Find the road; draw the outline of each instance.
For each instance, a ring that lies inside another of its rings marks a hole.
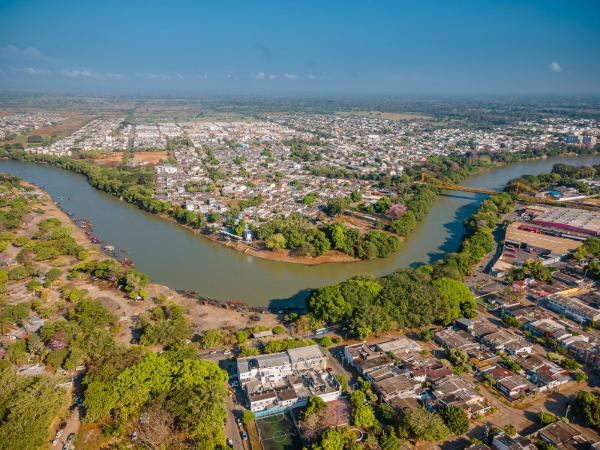
[[[236,417],[235,413],[237,412],[237,416],[241,415],[241,410],[236,410],[234,402],[232,398],[228,397],[226,400],[225,404],[227,412],[227,420],[225,426],[225,437],[233,439],[233,448],[237,450],[249,450],[249,446],[246,446],[240,435],[240,429],[236,423],[235,418]]]
[[[78,405],[67,420],[67,424],[63,432],[56,445],[55,445],[50,448],[54,449],[61,449],[67,438],[70,433],[78,434],[81,423],[79,407]]]
[[[344,367],[341,361],[341,357],[338,357],[340,351],[343,351],[343,346],[330,349],[326,354],[328,367],[332,368],[335,374],[340,374],[345,376],[349,381],[353,378],[354,374],[349,370]]]

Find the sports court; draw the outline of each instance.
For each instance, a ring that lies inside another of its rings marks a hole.
[[[261,441],[264,450],[290,450],[299,448],[298,436],[293,421],[287,412],[278,414],[262,418],[255,420]]]

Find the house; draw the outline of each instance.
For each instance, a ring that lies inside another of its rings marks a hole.
[[[311,345],[287,350],[293,370],[298,371],[310,370],[317,371],[324,371],[327,366],[326,356],[320,346],[316,345]]]
[[[578,323],[583,324],[593,321],[600,321],[600,309],[594,308],[575,298],[559,295],[554,296],[549,296],[545,298],[545,306],[549,309],[559,314],[563,314],[568,318]]]
[[[531,391],[534,386],[526,379],[522,376],[509,371],[501,367],[498,367],[487,373],[489,374],[495,382],[495,387],[506,396],[512,399],[520,397],[523,393]]]
[[[543,319],[537,320],[528,323],[524,325],[524,329],[530,332],[536,336],[542,336],[550,338],[559,339],[571,334],[566,331],[566,327],[552,318],[547,318]]]
[[[451,367],[442,364],[438,364],[438,365],[426,368],[426,379],[429,381],[435,382],[443,378],[453,374]]]
[[[369,378],[372,382],[374,388],[381,400],[388,403],[394,398],[418,398],[420,395],[419,391],[422,383],[410,378],[399,369],[395,367],[386,367],[369,373]]]
[[[530,372],[530,380],[544,389],[541,390],[552,389],[566,383],[571,380],[568,372],[555,364],[548,362],[548,363]]]
[[[547,364],[548,364],[548,360],[541,356],[536,354],[530,355],[519,355],[514,358],[514,361],[520,365],[523,369],[527,373],[535,371],[540,368]]]
[[[401,338],[393,339],[375,344],[376,349],[382,352],[390,353],[396,356],[409,353],[422,351],[422,347],[416,342],[407,338],[403,337]]]
[[[519,436],[510,436],[503,432],[494,436],[492,444],[492,448],[496,450],[536,450],[536,448],[527,438]]]
[[[440,366],[440,362],[436,359],[432,357],[423,355],[419,353],[411,353],[411,354],[400,356],[400,363],[405,374],[420,382],[424,382],[427,377],[427,373],[428,369]]]
[[[435,333],[434,338],[435,341],[446,349],[450,348],[454,348],[466,351],[472,350],[479,347],[479,344],[472,339],[466,331],[456,331],[451,328],[446,328]]]
[[[246,383],[254,379],[258,379],[262,382],[272,382],[281,380],[286,376],[292,374],[292,366],[288,354],[285,352],[276,353],[251,357],[237,358],[237,369],[239,382],[242,386]]]
[[[17,374],[25,376],[39,376],[44,374],[45,370],[45,364],[26,364],[17,368]]]
[[[49,345],[52,350],[56,350],[66,348],[67,346],[67,336],[66,332],[62,331],[57,331],[54,335],[52,339],[50,340]]]
[[[493,333],[499,331],[499,327],[495,325],[489,321],[485,320],[486,321],[474,321],[472,329],[470,331],[471,336],[478,340],[480,340],[485,336]]]
[[[517,339],[507,343],[504,347],[505,352],[511,355],[516,355],[525,353],[530,354],[533,350],[533,344],[521,338]]]
[[[485,373],[497,367],[497,363],[502,359],[495,354],[489,351],[479,351],[471,354],[469,361],[477,371],[481,373]]]
[[[503,351],[508,343],[516,341],[519,339],[518,336],[506,330],[499,330],[499,331],[484,336],[480,339],[484,344],[494,351]]]
[[[366,376],[371,372],[386,367],[391,366],[395,363],[390,356],[386,353],[377,349],[375,345],[370,345],[366,343],[362,343],[344,347],[344,357],[346,361],[358,370],[361,374]]]
[[[263,330],[265,331],[261,331],[253,332],[252,334],[253,338],[257,338],[257,339],[274,336],[273,331],[271,330]]]
[[[567,348],[569,354],[577,360],[592,367],[600,368],[600,344],[593,342],[587,342],[583,340],[577,340],[579,341],[574,341],[564,344]]]
[[[456,406],[462,409],[471,417],[478,415],[483,415],[491,409],[491,405],[487,402],[483,396],[476,392],[474,386],[463,379],[455,375],[449,375],[435,382],[432,388],[432,395],[436,402],[438,407],[443,407]]]
[[[458,328],[463,330],[467,332],[471,332],[475,326],[475,322],[469,319],[465,318],[460,318],[455,321],[455,326]]]
[[[537,432],[537,438],[544,441],[558,449],[571,449],[584,448],[583,445],[589,445],[586,439],[571,425],[560,420],[555,422],[544,427]]]

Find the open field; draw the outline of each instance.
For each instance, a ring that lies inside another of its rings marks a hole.
[[[32,130],[25,134],[17,136],[8,142],[9,144],[20,143],[24,146],[27,146],[27,137],[34,135],[38,135],[53,141],[57,140],[72,133],[83,126],[91,118],[88,116],[78,114],[69,116],[66,120],[49,127]]]
[[[146,162],[150,164],[156,164],[163,160],[167,160],[169,156],[167,151],[154,151],[156,152],[149,151],[144,151],[140,152],[133,152],[133,160],[137,162]]]
[[[255,420],[260,435],[262,446],[264,450],[289,450],[298,448],[297,436],[294,424],[288,414],[279,414]]]
[[[142,151],[133,153],[132,160],[136,162],[144,162],[152,165],[157,164],[162,160],[167,160],[169,156],[167,151]],[[123,160],[123,152],[114,152],[110,153],[105,153],[98,156],[95,160],[103,164],[120,164]]]

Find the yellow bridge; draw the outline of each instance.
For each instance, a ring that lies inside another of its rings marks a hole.
[[[459,191],[492,195],[498,194],[499,192],[483,188],[471,187],[458,185],[441,181],[432,176],[425,172],[421,172],[420,180],[423,184],[428,180],[433,182],[442,189],[448,190]]]
[[[598,208],[594,206],[576,201],[566,201],[560,202],[552,199],[535,197],[521,192],[526,191],[534,194],[538,192],[530,187],[517,181],[515,185],[517,197],[523,201],[531,203],[538,203],[556,206],[573,206],[581,209],[592,210],[597,210]],[[482,188],[462,186],[442,181],[423,171],[420,175],[420,180],[423,184],[429,180],[442,189],[449,190],[483,194],[490,195],[494,195],[499,193],[498,191]]]

